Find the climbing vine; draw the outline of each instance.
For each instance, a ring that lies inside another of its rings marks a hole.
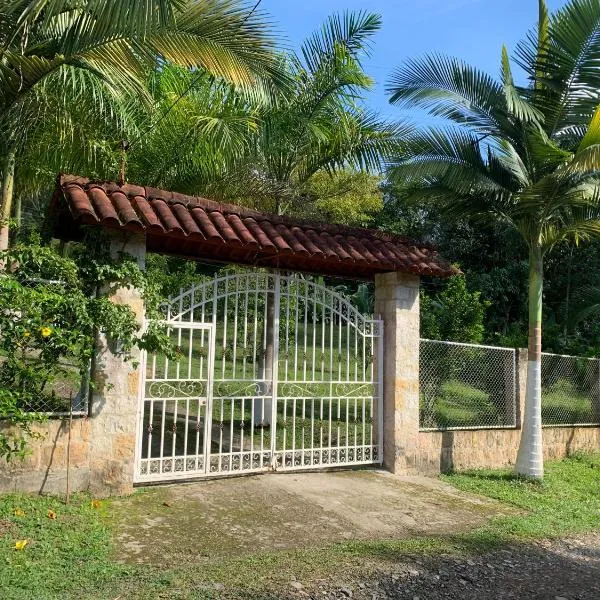
[[[0,253],[0,262],[5,268],[0,277],[0,405],[0,456],[8,460],[26,455],[28,440],[35,436],[33,423],[45,419],[44,413],[68,411],[72,400],[57,392],[67,382],[85,385],[98,334],[103,334],[115,343],[124,360],[131,360],[131,350],[136,347],[152,351],[172,352],[167,334],[156,320],[142,333],[135,314],[128,306],[116,304],[109,299],[111,292],[120,287],[134,287],[142,292],[148,319],[158,318],[160,298],[159,292],[133,258],[125,253],[111,253],[107,239],[100,232],[89,232],[83,242],[61,246],[43,244],[35,237]]]

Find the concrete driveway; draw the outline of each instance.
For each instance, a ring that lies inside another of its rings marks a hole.
[[[271,474],[142,488],[132,497],[111,502],[110,519],[116,531],[120,557],[125,562],[175,565],[176,561],[238,556],[276,550],[316,547],[352,539],[382,539],[465,531],[480,525],[492,517],[506,513],[507,508],[489,500],[471,496],[435,479],[398,477],[383,471],[362,470],[358,471]]]

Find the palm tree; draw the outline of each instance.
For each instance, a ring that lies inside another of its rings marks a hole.
[[[514,82],[506,47],[502,51],[500,82],[457,59],[435,55],[407,62],[394,73],[388,87],[391,102],[398,105],[423,108],[436,117],[446,119],[448,126],[421,130],[408,137],[406,153],[397,160],[391,172],[395,179],[402,182],[412,196],[428,202],[438,202],[452,215],[496,220],[514,228],[520,233],[529,250],[529,353],[526,402],[521,440],[515,468],[516,473],[536,478],[543,478],[541,411],[542,288],[544,256],[559,243],[576,243],[600,234],[600,70],[600,0],[573,0],[550,16],[543,0],[539,1],[539,23],[516,48],[516,63],[528,74],[529,86],[521,87]]]
[[[208,185],[221,177],[249,152],[259,128],[260,105],[230,84],[209,74],[198,74],[174,65],[167,65],[151,74],[148,85],[155,107],[156,116],[152,115],[151,127],[144,125],[138,126],[143,132],[143,143],[134,144],[128,154],[128,176],[134,181],[141,181],[152,186],[192,194],[203,194]]]
[[[241,203],[250,204],[279,213],[305,211],[306,197],[304,186],[315,173],[347,168],[379,172],[385,158],[397,149],[403,129],[402,125],[386,122],[362,106],[362,95],[373,84],[362,68],[361,58],[369,53],[372,35],[380,28],[380,17],[369,12],[335,14],[301,46],[300,53],[285,56],[284,64],[292,82],[283,100],[275,106],[262,111],[259,132],[251,149],[220,184],[212,187],[211,194],[222,194]]]
[[[86,0],[75,3],[65,0],[0,0],[0,131],[2,135],[2,228],[0,232],[0,249],[8,247],[8,220],[11,216],[15,167],[20,149],[19,141],[32,113],[43,119],[50,110],[39,111],[53,105],[42,100],[46,93],[56,96],[62,89],[69,89],[76,105],[86,97],[99,102],[111,95],[120,101],[115,105],[123,108],[125,96],[151,106],[151,98],[144,84],[148,70],[169,62],[210,74],[234,84],[258,101],[270,98],[278,85],[285,81],[277,55],[273,53],[273,41],[270,30],[261,13],[251,10],[239,0],[149,0],[145,2],[132,2],[128,0]],[[104,85],[104,92],[99,97],[94,90]],[[101,81],[96,87],[90,83],[93,78]]]

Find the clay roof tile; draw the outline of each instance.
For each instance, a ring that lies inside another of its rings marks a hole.
[[[400,271],[425,275],[448,276],[459,272],[441,258],[432,246],[382,231],[296,220],[290,217],[262,213],[243,207],[148,187],[110,182],[98,182],[71,175],[61,175],[51,208],[65,221],[56,226],[62,236],[76,229],[79,223],[145,231],[149,250],[224,262],[234,262],[348,277],[372,278],[377,272]],[[60,209],[65,203],[68,211]]]

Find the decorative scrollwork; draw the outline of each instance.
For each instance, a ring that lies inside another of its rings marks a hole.
[[[149,380],[146,384],[145,400],[156,399],[183,398],[202,397],[206,396],[207,389],[207,385],[206,381],[198,380],[181,380],[155,381]]]
[[[373,384],[369,382],[345,382],[343,383],[338,383],[333,386],[333,393],[335,397],[345,398],[360,397],[367,397],[373,395]]]
[[[250,397],[263,396],[262,389],[266,383],[262,382],[253,381],[241,382],[222,380],[220,381],[216,381],[213,386],[213,397],[217,398],[238,397]]]

